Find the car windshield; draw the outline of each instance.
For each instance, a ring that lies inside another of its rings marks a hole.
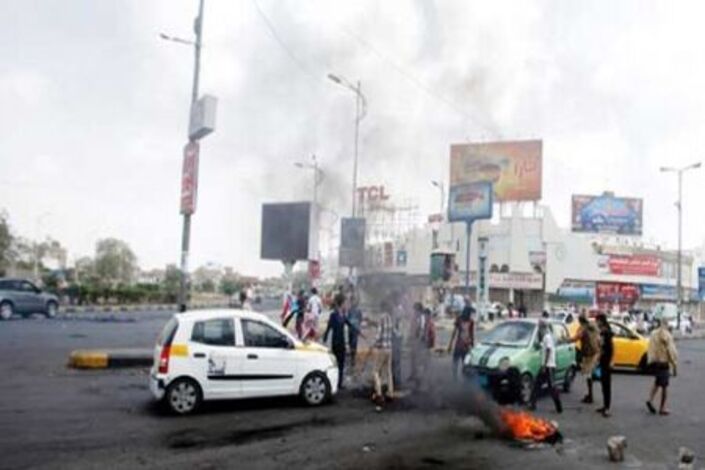
[[[536,325],[528,322],[506,322],[499,325],[492,330],[488,332],[482,342],[484,344],[499,345],[513,347],[527,347],[532,339]]]

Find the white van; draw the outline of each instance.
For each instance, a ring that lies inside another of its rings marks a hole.
[[[322,405],[337,393],[338,373],[336,360],[326,347],[316,343],[303,343],[296,339],[286,330],[255,311],[230,310],[207,310],[175,314],[168,322],[159,336],[154,351],[154,364],[150,373],[150,389],[156,399],[165,403],[176,414],[187,414],[196,410],[203,400],[231,399],[288,395],[299,395],[310,406]]]

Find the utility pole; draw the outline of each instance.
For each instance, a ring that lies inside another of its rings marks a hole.
[[[188,263],[190,240],[191,218],[191,213],[184,213],[183,218],[182,241],[179,298],[178,298],[180,309],[185,311],[187,302]],[[203,12],[204,8],[204,0],[200,0],[198,14],[194,21],[194,31],[195,35],[194,50],[194,71],[190,110],[195,106],[198,97],[200,66],[200,59],[202,39]],[[189,143],[196,143],[195,139],[189,138]]]
[[[356,110],[355,131],[354,154],[353,179],[352,196],[352,217],[356,216],[357,187],[358,169],[359,126],[361,119],[360,115],[361,111],[361,83],[358,79],[355,90],[356,96]]]
[[[678,212],[678,239],[677,262],[677,284],[676,288],[677,310],[677,329],[680,329],[681,321],[683,299],[682,298],[682,185],[683,173],[692,169],[696,169],[701,167],[701,162],[695,163],[681,168],[663,167],[659,168],[661,172],[676,172],[678,176],[678,198],[676,205]]]

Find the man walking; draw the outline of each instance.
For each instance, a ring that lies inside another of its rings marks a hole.
[[[614,349],[613,342],[613,334],[606,315],[602,313],[595,318],[600,332],[601,342],[599,362],[600,378],[603,397],[603,406],[595,411],[600,413],[605,417],[610,417],[611,397],[611,372]]]
[[[311,295],[308,300],[304,320],[302,339],[305,341],[310,340],[316,340],[318,333],[318,324],[322,309],[322,302],[315,287],[311,288]]]
[[[580,326],[575,336],[571,338],[571,342],[580,342],[580,360],[581,374],[586,378],[587,390],[587,395],[582,399],[582,403],[593,404],[593,381],[592,376],[600,357],[599,334],[595,325],[591,324],[585,315],[581,314],[578,319]]]
[[[373,372],[374,392],[372,398],[380,411],[385,399],[382,388],[383,382],[387,384],[387,397],[392,399],[394,392],[394,382],[393,384],[391,357],[393,326],[392,318],[390,314],[391,309],[387,302],[383,301],[381,304],[381,317],[378,324],[378,331],[376,340],[374,344],[375,362]]]
[[[358,339],[362,326],[362,320],[363,318],[362,313],[359,307],[359,303],[357,297],[350,293],[350,307],[346,315],[350,327],[348,329],[348,342],[351,365],[353,369],[355,368],[357,351]]]
[[[661,398],[659,410],[659,414],[664,416],[671,413],[666,407],[667,397],[667,390],[669,385],[670,371],[672,366],[674,378],[677,374],[677,365],[678,357],[677,352],[673,338],[667,328],[667,324],[662,320],[656,320],[658,324],[649,337],[648,362],[655,375],[655,381],[650,394],[649,399],[646,403],[647,407],[652,414],[656,414],[656,409],[652,403],[659,389],[661,389]]]
[[[339,373],[338,382],[338,388],[343,389],[344,372],[346,352],[345,337],[345,326],[347,325],[349,331],[354,328],[347,317],[343,315],[342,309],[344,305],[345,299],[342,294],[336,294],[333,301],[333,310],[330,314],[327,327],[323,337],[324,344],[327,343],[329,333],[332,333],[331,349],[336,359]]]
[[[549,391],[554,402],[557,413],[562,413],[562,405],[559,393],[555,385],[556,351],[555,342],[549,324],[543,320],[539,321],[539,336],[541,340],[542,359],[541,366],[534,385],[531,396],[530,409],[535,411],[538,393],[545,382],[548,385]]]

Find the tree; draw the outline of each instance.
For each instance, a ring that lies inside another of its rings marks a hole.
[[[136,257],[127,243],[121,240],[113,238],[108,238],[97,241],[94,265],[96,276],[101,282],[111,286],[120,283],[131,284],[138,269]]]
[[[166,267],[163,284],[164,293],[166,302],[172,303],[177,301],[179,292],[181,273],[180,269],[173,264],[171,264]]]
[[[4,212],[0,212],[0,276],[4,276],[12,260],[12,254],[13,238],[11,234],[9,224],[7,220],[7,216]]]

